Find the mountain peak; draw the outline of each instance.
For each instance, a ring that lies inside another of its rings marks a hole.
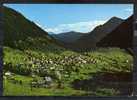
[[[70,32],[65,32],[68,33],[78,33],[74,31],[68,31]]]
[[[122,21],[124,20],[118,17],[114,16],[112,18],[111,17],[109,21]]]

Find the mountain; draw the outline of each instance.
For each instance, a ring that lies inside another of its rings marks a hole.
[[[74,42],[84,35],[83,33],[73,31],[69,31],[71,32],[67,32],[58,34],[52,34],[52,36],[56,38],[58,40],[66,43],[70,43]]]
[[[133,28],[132,24],[133,20],[132,16],[126,20],[123,20],[119,18],[115,17],[113,17],[104,24],[96,27],[94,30],[88,33],[82,33],[71,31],[72,32],[62,33],[57,35],[49,34],[42,29],[33,22],[24,17],[23,15],[16,11],[10,8],[4,7],[4,46],[8,46],[8,47],[20,49],[22,50],[27,49],[41,49],[41,48],[45,50],[45,48],[50,48],[56,50],[62,48],[61,46],[63,46],[63,47],[75,50],[87,50],[95,48],[96,46],[99,47],[109,47],[113,46],[113,47],[117,46],[123,48],[131,47],[132,45],[132,38],[133,34],[132,29]],[[57,41],[60,40],[62,41]],[[55,38],[56,36],[56,40]]]
[[[80,49],[86,50],[91,49],[96,47],[96,43],[98,42],[112,31],[121,24],[124,20],[116,17],[112,17],[112,18],[105,23],[106,24],[100,25],[96,27],[90,32],[86,34],[85,34],[78,39],[78,40],[73,43],[65,45],[65,47],[70,48],[76,50],[76,49],[78,50],[82,50]]]
[[[52,35],[56,34],[53,32],[48,32],[48,34]]]
[[[48,33],[43,30],[33,22],[24,17],[22,14],[10,8],[6,7],[4,7],[4,31],[5,29],[4,36],[4,46],[7,46],[13,48],[22,49],[22,50],[26,49],[39,48],[39,47],[43,48],[49,45],[56,45],[56,40],[52,37],[49,35],[48,34]]]
[[[128,48],[132,48],[133,33],[133,16],[131,16],[123,22],[116,28],[111,32],[99,41],[97,44],[98,47],[109,47],[107,46],[113,47]]]
[[[98,42],[99,40],[100,42],[100,38],[101,39],[108,34],[113,30],[124,21],[121,19],[116,17],[112,17],[111,19],[104,24],[96,27],[93,31],[92,30],[88,36],[90,35],[94,41]]]

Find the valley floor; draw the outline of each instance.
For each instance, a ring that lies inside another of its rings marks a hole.
[[[28,82],[29,78],[27,77],[22,76],[18,75],[17,74],[18,78],[21,78],[19,79],[23,80],[23,84],[21,85],[17,83],[15,84],[11,82],[8,80],[4,80],[4,95],[7,96],[7,95],[10,96],[65,96],[78,95],[82,95],[86,93],[83,91],[75,90],[69,87],[66,87],[62,89],[54,88],[56,87],[48,88],[32,88],[31,90],[31,88],[27,82]]]
[[[18,95],[25,96],[111,96],[128,95],[132,95],[132,73],[133,61],[133,57],[125,51],[117,48],[109,48],[105,49],[101,48],[95,51],[90,52],[78,53],[70,51],[65,51],[57,53],[49,52],[48,53],[29,51],[22,51],[6,47],[5,46],[4,51],[4,77],[3,75],[4,80],[3,84],[4,88],[4,96],[20,96]]]

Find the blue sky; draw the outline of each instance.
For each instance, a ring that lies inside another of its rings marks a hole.
[[[59,33],[71,31],[86,32],[88,32],[95,28],[96,26],[104,23],[112,17],[115,16],[125,19],[129,17],[129,16],[133,14],[133,5],[129,4],[7,4],[5,5],[16,10],[23,14],[25,17],[34,22],[38,25],[45,30],[49,32]]]

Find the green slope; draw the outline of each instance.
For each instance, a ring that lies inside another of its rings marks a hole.
[[[38,45],[44,46],[47,45],[51,44],[55,42],[55,40],[46,33],[48,32],[46,32],[36,25],[34,22],[30,21],[21,14],[18,12],[16,12],[16,11],[6,7],[4,7],[4,33],[5,31],[4,36],[4,45],[7,46],[8,46],[19,49],[27,49],[34,46],[34,47]]]

